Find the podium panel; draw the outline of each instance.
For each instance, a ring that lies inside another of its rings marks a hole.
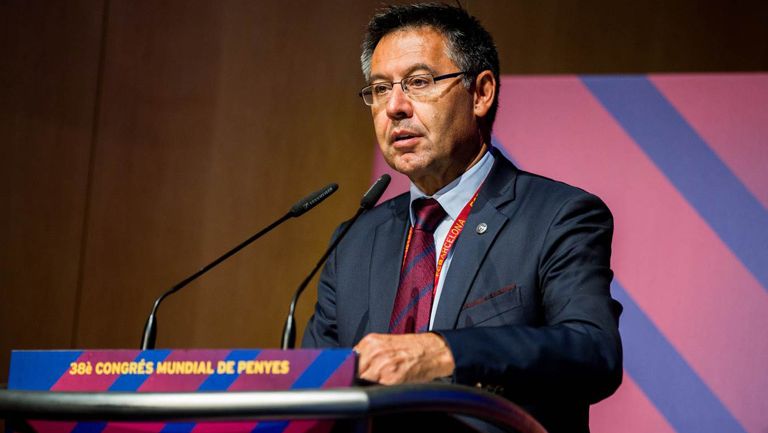
[[[76,392],[131,392],[146,393],[169,392],[215,392],[317,389],[347,387],[353,384],[356,368],[356,359],[352,350],[281,350],[237,349],[233,350],[171,349],[165,350],[84,350],[62,351],[12,351],[8,386],[10,390]],[[28,422],[37,432],[196,432],[328,432],[332,427],[332,421],[303,420],[289,421],[274,420],[221,422],[92,422],[32,421]]]

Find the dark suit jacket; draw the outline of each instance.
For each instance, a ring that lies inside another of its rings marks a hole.
[[[610,297],[612,216],[600,199],[584,191],[556,181],[519,170],[496,151],[496,161],[483,186],[455,248],[432,328],[445,338],[457,363],[453,379],[456,383],[482,386],[501,394],[524,407],[551,432],[588,432],[588,406],[611,394],[621,382],[622,358],[618,324],[621,305]],[[383,203],[359,219],[330,258],[320,279],[316,309],[303,338],[304,347],[351,347],[369,332],[386,333],[396,293],[408,224],[408,193]],[[483,234],[474,229],[482,222],[488,226]]]

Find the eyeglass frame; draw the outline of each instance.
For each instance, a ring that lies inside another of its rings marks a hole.
[[[419,77],[429,76],[432,80],[432,85],[436,84],[439,81],[451,78],[457,77],[463,74],[467,74],[468,71],[460,71],[458,72],[443,74],[438,76],[434,76],[430,73],[420,74],[416,74],[405,77],[397,82],[383,82],[373,83],[362,88],[358,94],[361,98],[366,106],[371,106],[375,105],[372,100],[370,105],[366,101],[364,94],[366,89],[371,89],[371,98],[373,98],[373,94],[372,90],[374,86],[385,84],[387,84],[391,87],[390,91],[393,90],[395,85],[399,84],[404,94],[409,95],[410,91],[404,83],[404,81]]]

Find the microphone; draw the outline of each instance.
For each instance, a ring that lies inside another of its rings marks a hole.
[[[298,217],[314,207],[334,193],[338,188],[337,183],[332,183],[308,195],[294,204],[288,212],[268,226],[244,241],[201,269],[178,283],[158,297],[155,301],[145,325],[142,336],[140,348],[142,350],[154,349],[156,340],[157,328],[157,311],[160,304],[166,297],[178,291],[242,249],[254,241],[283,223],[288,219]]]
[[[296,332],[295,310],[298,299],[314,276],[336,247],[345,236],[351,227],[360,216],[366,211],[374,207],[383,194],[391,181],[391,177],[387,174],[383,174],[380,178],[378,178],[361,199],[360,206],[355,214],[349,222],[345,225],[340,233],[328,248],[307,277],[300,284],[293,297],[289,307],[289,312],[284,325],[281,343],[281,350],[292,349],[295,347]]]

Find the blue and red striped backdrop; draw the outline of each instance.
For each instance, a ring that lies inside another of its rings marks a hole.
[[[616,227],[612,265],[616,273],[612,293],[626,307],[620,324],[625,348],[624,383],[614,396],[592,408],[593,433],[676,432],[683,433],[768,432],[768,232],[768,74],[723,74],[603,76],[502,77],[500,107],[494,131],[495,145],[504,151],[519,167],[579,186],[602,197],[614,213]],[[386,198],[407,190],[407,179],[396,174]],[[373,176],[391,171],[378,156]]]

